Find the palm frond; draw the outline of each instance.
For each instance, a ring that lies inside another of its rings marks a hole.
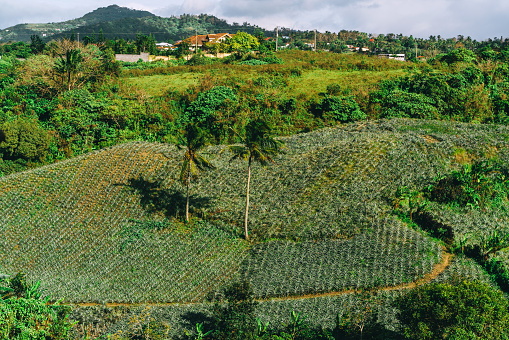
[[[236,145],[231,145],[233,146],[229,146],[229,150],[231,151],[233,155],[230,161],[235,160],[233,159],[247,160],[250,154],[249,149],[244,146]]]
[[[195,154],[195,162],[197,166],[200,170],[214,169],[216,168],[211,162],[206,159],[200,154]]]

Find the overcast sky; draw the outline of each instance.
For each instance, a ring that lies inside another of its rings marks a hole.
[[[460,34],[477,40],[505,36],[509,36],[509,0],[327,0],[190,0],[186,1],[176,0],[83,0],[79,1],[59,0],[0,0],[0,30],[19,23],[35,23],[58,22],[80,17],[98,8],[116,4],[120,6],[149,11],[157,15],[165,17],[173,15],[206,13],[224,19],[228,22],[246,22],[268,29],[273,29],[278,26],[302,30],[313,30],[337,32],[343,29],[377,34],[398,33],[426,38],[432,35],[440,35],[445,38],[454,37]]]

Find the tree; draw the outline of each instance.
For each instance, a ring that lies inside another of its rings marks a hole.
[[[395,305],[399,310],[398,317],[403,327],[405,336],[410,339],[504,339],[508,337],[507,331],[509,324],[508,302],[501,291],[481,282],[456,278],[450,283],[434,283],[421,286],[396,299]]]
[[[31,35],[30,40],[31,38],[31,42],[30,46],[32,50],[32,53],[37,54],[44,52],[45,44],[42,40],[39,35]]]
[[[241,340],[254,339],[257,327],[256,323],[255,310],[257,303],[254,299],[254,294],[251,285],[247,280],[240,282],[234,282],[221,290],[222,291],[211,299],[214,303],[212,310],[213,327],[216,331],[214,333],[214,339],[220,339]]]
[[[248,160],[247,177],[246,202],[244,226],[245,232],[245,239],[249,240],[248,231],[249,192],[250,188],[251,169],[253,161],[255,161],[264,166],[270,163],[275,163],[273,157],[281,152],[281,148],[283,144],[281,141],[273,139],[270,135],[271,130],[265,121],[258,119],[247,123],[245,130],[245,137],[242,141],[243,145],[233,145],[228,147],[233,154],[232,160],[235,159]]]
[[[230,51],[246,52],[256,50],[260,44],[257,38],[245,32],[238,32],[234,36],[226,41]]]
[[[50,141],[50,137],[49,133],[39,126],[36,120],[17,119],[4,123],[0,128],[0,150],[3,154],[3,158],[8,159],[23,159],[29,161],[43,161],[48,151]]]
[[[185,145],[186,151],[182,160],[180,175],[179,179],[186,188],[186,222],[189,222],[189,208],[190,186],[191,180],[197,179],[200,170],[214,169],[215,167],[198,152],[199,151],[208,144],[208,137],[206,133],[195,124],[188,124],[185,133],[185,140],[181,144]]]
[[[55,64],[55,71],[61,76],[63,85],[67,81],[68,90],[71,90],[73,84],[72,79],[74,75],[78,72],[82,61],[83,61],[83,57],[79,49],[70,49],[65,52],[65,56],[61,54]]]

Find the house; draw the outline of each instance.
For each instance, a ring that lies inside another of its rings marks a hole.
[[[170,49],[173,45],[168,43],[162,42],[160,43],[156,43],[156,48],[159,50],[166,50]]]
[[[206,44],[216,43],[220,43],[226,40],[235,36],[234,34],[224,33],[219,33],[215,34],[199,35],[194,35],[177,43],[174,45],[178,45],[184,42],[188,43],[190,45],[190,49],[194,49],[196,47],[202,47]]]
[[[405,54],[378,54],[378,58],[385,59],[392,59],[401,61],[405,61]]]

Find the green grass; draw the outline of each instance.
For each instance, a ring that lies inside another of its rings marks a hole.
[[[130,84],[144,90],[149,96],[163,96],[169,92],[167,91],[181,91],[192,86],[196,86],[202,76],[201,74],[191,73],[183,73],[185,74],[162,75],[155,75],[140,77],[127,78],[126,81]]]
[[[206,66],[186,66],[164,67],[159,70],[148,70],[144,71],[134,70],[124,72],[128,84],[136,86],[152,96],[164,96],[170,88],[173,91],[183,91],[190,87],[198,85],[204,78],[208,78],[211,82],[217,85],[237,86],[247,86],[261,77],[282,77],[288,81],[288,86],[280,87],[277,91],[281,96],[307,99],[315,97],[321,92],[325,92],[328,85],[340,85],[343,93],[362,96],[366,96],[380,81],[404,75],[408,64],[357,55],[345,55],[290,51],[278,53],[278,57],[284,58],[285,63],[280,65],[264,65],[260,66],[228,65],[218,63]]]
[[[334,70],[312,69],[313,70],[303,72],[302,76],[291,78],[289,82],[289,95],[300,97],[311,98],[316,96],[320,93],[326,92],[328,85],[340,85],[343,93],[357,94],[362,91],[366,93],[371,90],[381,81],[405,75],[404,70],[370,71],[366,70],[358,71],[344,71]]]

